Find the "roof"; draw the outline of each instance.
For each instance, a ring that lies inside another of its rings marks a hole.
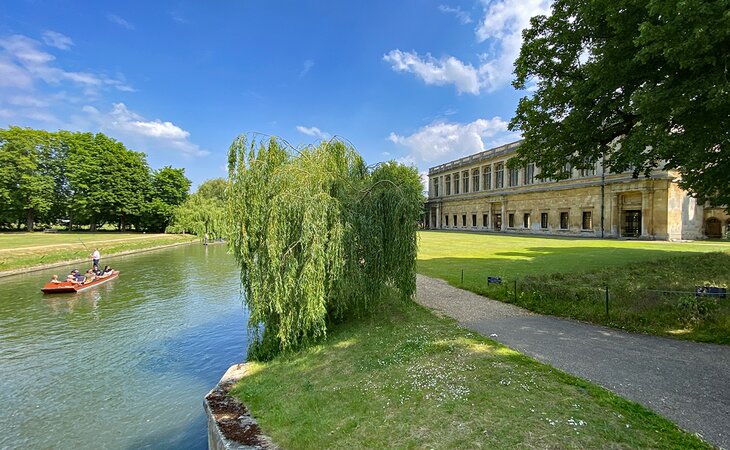
[[[515,152],[517,148],[522,142],[521,140],[496,147],[477,153],[448,162],[442,164],[429,169],[429,175],[445,172],[456,168],[469,165],[502,155]]]

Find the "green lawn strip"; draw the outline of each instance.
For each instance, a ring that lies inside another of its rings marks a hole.
[[[93,248],[98,247],[102,253],[102,257],[127,251],[145,249],[178,243],[187,242],[198,238],[190,235],[168,235],[158,234],[154,235],[134,234],[127,233],[122,235],[117,235],[113,233],[98,233],[94,235],[89,235],[85,233],[70,233],[57,236],[50,240],[42,236],[36,237],[39,233],[24,233],[25,236],[13,236],[9,239],[6,234],[0,235],[0,240],[5,246],[0,255],[0,271],[10,270],[30,267],[58,262],[82,259],[88,259]],[[7,243],[12,238],[14,248]],[[52,245],[67,244],[59,246]]]
[[[240,381],[232,392],[248,406],[265,432],[284,448],[678,448],[711,448],[695,436],[681,431],[672,423],[636,404],[620,398],[606,390],[542,364],[492,341],[460,328],[451,319],[439,318],[417,305],[409,303],[384,306],[375,317],[338,325],[330,334],[325,342],[267,363],[252,363],[251,373]]]
[[[730,344],[730,299],[696,299],[692,293],[664,293],[655,291],[678,291],[693,292],[696,286],[708,285],[730,288],[730,243],[718,242],[682,243],[565,239],[458,233],[420,233],[418,272],[446,280],[449,284],[500,300],[517,304],[535,312],[578,319],[639,332],[705,342]],[[486,276],[502,276],[503,285],[487,285]],[[609,286],[609,315],[605,306],[605,286]],[[518,294],[515,298],[515,280]]]

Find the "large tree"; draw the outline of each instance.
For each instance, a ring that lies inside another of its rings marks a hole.
[[[577,168],[586,168],[602,160],[610,171],[633,170],[636,177],[655,168],[678,170],[682,177],[681,184],[692,193],[717,205],[730,205],[730,80],[728,59],[730,44],[730,0],[556,0],[551,15],[533,17],[529,28],[523,32],[524,41],[516,66],[515,88],[523,89],[535,84],[535,94],[521,99],[509,128],[523,132],[524,141],[512,166],[533,162],[540,166],[544,177],[562,178],[566,162]]]
[[[176,209],[180,205],[188,198],[189,190],[191,183],[184,173],[184,168],[177,169],[167,166],[159,170],[153,171],[151,185],[151,190],[147,195],[141,218],[141,228],[147,231],[164,231],[172,219]]]

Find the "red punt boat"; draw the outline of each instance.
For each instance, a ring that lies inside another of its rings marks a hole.
[[[41,290],[44,294],[59,293],[71,293],[83,291],[107,282],[115,278],[119,275],[119,271],[113,271],[111,275],[104,277],[98,277],[93,281],[82,284],[67,282],[66,281],[58,283],[49,282],[45,284]]]

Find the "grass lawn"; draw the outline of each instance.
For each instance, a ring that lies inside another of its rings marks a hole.
[[[331,330],[325,343],[263,363],[252,363],[251,373],[239,382],[232,392],[248,406],[265,432],[282,448],[575,448],[711,448],[693,435],[681,431],[672,423],[636,404],[620,398],[606,390],[542,364],[496,343],[458,327],[451,319],[439,318],[414,303],[386,305],[374,317],[339,325]]]
[[[515,303],[537,312],[580,319],[636,331],[708,342],[730,344],[730,299],[694,299],[694,287],[706,284],[728,288],[730,281],[730,243],[714,241],[682,243],[530,237],[487,234],[440,232],[421,232],[417,271],[426,275],[443,279],[453,285],[495,298]],[[487,285],[486,276],[503,277],[504,285]],[[609,315],[606,315],[604,285],[609,287]],[[513,283],[516,279],[518,288],[516,297]]]
[[[126,233],[108,232],[99,233],[83,232],[34,233],[20,232],[0,233],[0,272],[4,271],[69,260],[88,258],[95,247],[98,247],[103,257],[112,254],[130,250],[144,249],[181,242],[187,242],[198,238],[190,235]]]

